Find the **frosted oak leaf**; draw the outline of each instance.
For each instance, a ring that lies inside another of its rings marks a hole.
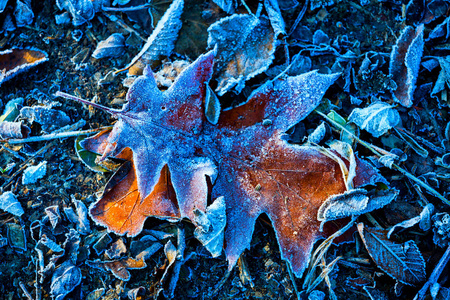
[[[338,78],[338,74],[327,75],[311,72],[294,77],[273,80],[263,85],[255,91],[243,105],[222,112],[216,126],[207,122],[204,113],[204,99],[212,73],[214,54],[210,52],[201,56],[181,73],[172,86],[163,93],[157,88],[152,72],[148,69],[135,82],[127,94],[128,103],[120,110],[105,109],[118,118],[112,130],[102,132],[84,142],[82,146],[103,156],[126,157],[131,160],[111,179],[115,182],[107,186],[102,197],[89,208],[93,219],[115,233],[135,236],[141,232],[145,219],[149,216],[166,219],[177,218],[188,218],[196,225],[198,211],[207,212],[208,199],[216,199],[223,196],[226,208],[226,222],[224,247],[230,268],[234,267],[239,256],[250,244],[256,219],[263,213],[267,214],[274,227],[282,255],[292,266],[295,273],[300,276],[308,261],[313,244],[321,235],[317,218],[318,207],[331,195],[343,193],[347,189],[339,163],[315,148],[289,144],[281,138],[285,131],[305,117],[317,106],[328,87]],[[366,164],[356,169],[355,187],[370,181],[370,173]],[[212,191],[208,190],[208,180],[212,186]],[[363,178],[358,177],[359,172],[367,176]]]

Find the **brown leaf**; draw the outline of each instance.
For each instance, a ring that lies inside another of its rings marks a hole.
[[[93,261],[87,261],[86,263],[90,266],[98,269],[102,269],[106,271],[109,271],[117,278],[124,281],[129,281],[130,277],[129,269],[142,269],[146,267],[146,262],[142,259],[138,260],[131,258],[118,259],[120,260],[106,261],[97,260]]]
[[[363,223],[358,223],[358,231],[363,241],[366,248],[378,267],[392,277],[405,284],[414,285],[424,281],[426,279],[425,266],[425,262],[416,244],[412,240],[401,244],[396,243],[388,240],[387,235],[388,231],[382,229],[365,227]]]
[[[330,196],[343,193],[347,188],[339,163],[331,157],[323,154],[317,147],[292,145],[281,138],[285,131],[309,114],[319,103],[326,90],[337,78],[339,74],[325,75],[314,72],[272,81],[262,86],[252,94],[247,102],[220,115],[217,126],[207,122],[204,113],[204,100],[207,89],[206,85],[212,75],[213,51],[201,56],[183,71],[166,93],[158,90],[151,69],[146,69],[144,76],[137,78],[127,95],[128,103],[119,111],[104,108],[119,118],[113,129],[86,140],[82,145],[89,150],[97,149],[104,156],[120,156],[125,149],[131,149],[132,155],[129,171],[119,172],[111,179],[118,183],[114,186],[110,185],[102,198],[89,208],[93,219],[119,234],[137,235],[141,230],[147,216],[162,218],[189,218],[195,225],[200,211],[207,212],[208,182],[212,182],[212,200],[224,195],[226,209],[225,252],[231,268],[235,265],[240,254],[249,247],[256,219],[263,213],[268,215],[274,226],[283,257],[291,263],[295,273],[300,276],[307,263],[313,244],[321,235],[317,218],[318,207]],[[353,184],[356,187],[373,182],[377,175],[370,166],[362,163],[358,159]],[[367,180],[357,173],[368,174]]]
[[[29,69],[30,68],[48,60],[47,54],[43,51],[36,49],[23,49],[13,48],[0,52],[0,85],[4,82],[12,78],[18,74]]]

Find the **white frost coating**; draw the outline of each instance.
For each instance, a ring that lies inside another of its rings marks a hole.
[[[326,129],[324,122],[322,122],[308,137],[308,142],[317,144],[325,137]]]
[[[31,166],[25,169],[23,173],[22,179],[22,183],[23,185],[32,184],[36,183],[39,179],[43,178],[46,174],[46,169],[47,161],[44,161],[35,166]]]
[[[192,219],[192,212],[194,208],[205,210],[206,206],[208,191],[206,176],[210,176],[213,183],[217,175],[217,169],[213,162],[207,158],[199,157],[194,159],[187,159],[180,162],[176,160],[169,161],[168,165],[171,173],[172,184],[176,194],[180,210],[180,214],[182,218],[185,217]]]
[[[389,105],[383,102],[376,102],[363,109],[359,108],[355,108],[350,115],[349,118],[350,121],[355,123],[359,127],[367,131],[375,137],[379,137],[395,126],[400,122],[400,116],[396,109]]]
[[[390,58],[389,72],[397,85],[397,89],[392,93],[394,101],[395,101],[406,107],[410,107],[413,103],[413,95],[423,52],[424,43],[423,36],[424,25],[422,24],[415,29],[411,26],[405,27],[392,50]]]
[[[226,209],[224,197],[221,196],[214,201],[211,205],[207,207],[206,212],[199,210],[195,210],[194,222],[197,226],[194,232],[194,236],[203,244],[213,257],[218,257],[222,252],[224,237],[224,233],[226,222]]]
[[[354,215],[359,215],[364,212],[367,206],[369,199],[367,195],[367,191],[363,189],[355,189],[344,192],[343,194],[330,196],[325,202],[323,202],[318,211],[317,219],[320,221],[329,221],[338,219]]]
[[[273,126],[283,131],[287,130],[293,125],[305,118],[320,102],[327,89],[339,78],[340,73],[330,74],[320,74],[316,70],[296,76],[289,76],[282,79],[275,79],[266,83],[253,92],[248,99],[263,97],[264,98],[268,96],[272,102],[278,101],[276,105],[266,106],[263,118],[273,120]]]
[[[235,14],[231,16],[223,18],[211,25],[208,29],[208,47],[212,48],[217,47],[215,70],[218,74],[218,85],[216,91],[220,97],[234,87],[236,92],[240,92],[245,85],[245,81],[267,70],[274,58],[274,53],[276,46],[276,42],[273,31],[270,27],[269,22],[266,18],[259,19],[252,15],[244,14]]]
[[[21,205],[18,201],[16,197],[12,192],[8,191],[0,195],[0,209],[19,217],[23,215],[24,211]]]
[[[400,223],[394,225],[389,231],[386,238],[390,239],[390,237],[395,230],[399,227],[404,228],[409,228],[419,223],[423,224],[427,223],[426,227],[424,228],[421,227],[422,230],[426,231],[430,229],[431,225],[431,221],[430,219],[432,214],[434,210],[434,208],[433,204],[429,203],[424,208],[420,214],[420,215],[404,221]]]
[[[124,36],[120,33],[114,33],[105,40],[100,41],[92,55],[95,59],[99,59],[109,57],[118,57],[124,53],[125,44],[125,40]]]
[[[169,56],[175,45],[179,30],[181,29],[182,23],[180,19],[184,5],[184,0],[174,0],[163,16],[160,20],[140,52],[136,55],[128,65],[126,69],[135,64],[139,60],[143,60],[144,64],[149,64],[163,56]]]
[[[273,29],[276,37],[281,34],[286,35],[285,24],[277,0],[265,0],[264,3],[265,8],[267,12]]]

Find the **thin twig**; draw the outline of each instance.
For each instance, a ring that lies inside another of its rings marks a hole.
[[[343,130],[348,134],[352,136],[357,142],[364,146],[372,152],[379,157],[381,157],[384,155],[379,149],[383,150],[385,153],[389,153],[387,151],[373,145],[360,139],[351,132],[338,123],[333,120],[326,115],[319,111],[315,110],[315,112],[322,116],[333,125]],[[430,186],[425,183],[404,169],[397,165],[394,162],[391,166],[407,177],[425,189],[433,195],[438,198],[446,204],[450,206],[450,201],[448,200],[438,192]]]
[[[28,291],[26,287],[23,283],[24,282],[19,282],[19,285],[27,299],[29,300],[33,300],[33,299],[31,295]]]
[[[431,286],[436,283],[445,267],[450,259],[450,246],[449,244],[446,251],[433,271],[428,280],[415,296],[414,300],[420,300],[424,298],[426,294],[426,293]]]
[[[121,12],[133,11],[142,10],[151,7],[151,5],[149,4],[144,4],[142,5],[135,6],[129,7],[110,7],[102,6],[102,10],[104,11]]]
[[[290,29],[288,36],[290,36],[295,30],[302,19],[309,5],[309,0],[306,0],[303,6],[301,11],[299,13],[294,23]]]
[[[85,135],[105,129],[104,126],[103,128],[91,129],[89,130],[73,131],[57,133],[53,133],[45,135],[40,136],[36,136],[23,139],[11,139],[6,142],[9,144],[19,144],[33,142],[38,142],[50,140],[59,139],[77,136],[84,135]]]

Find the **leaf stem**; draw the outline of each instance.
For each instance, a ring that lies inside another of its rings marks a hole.
[[[352,136],[356,141],[368,149],[372,152],[379,157],[381,157],[389,152],[383,149],[366,142],[360,139],[351,132],[341,125],[330,118],[326,115],[319,111],[315,110],[314,111],[323,117],[333,125],[344,131],[348,134]],[[391,166],[408,178],[417,183],[417,184],[425,189],[433,195],[438,198],[446,204],[450,206],[450,201],[448,200],[438,192],[430,186],[419,179],[395,163]]]
[[[426,293],[431,286],[436,283],[439,277],[450,259],[450,246],[449,244],[446,251],[440,260],[430,276],[428,280],[424,285],[419,291],[414,298],[414,300],[420,300],[424,298],[426,294]]]
[[[94,107],[104,111],[111,114],[112,115],[116,115],[121,113],[121,111],[115,109],[109,108],[100,104],[94,103],[84,99],[62,92],[58,91],[54,94],[57,97],[62,97],[71,100],[83,103],[83,104],[90,105]]]

